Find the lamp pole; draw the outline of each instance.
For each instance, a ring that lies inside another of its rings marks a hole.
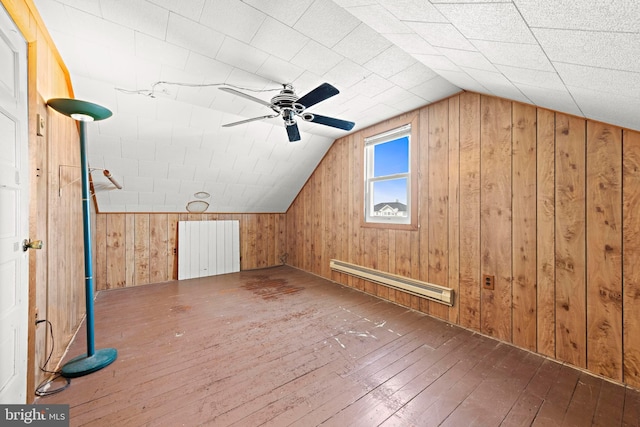
[[[112,112],[104,107],[89,102],[72,99],[58,98],[47,101],[47,105],[60,113],[79,121],[82,194],[84,249],[85,285],[86,324],[87,338],[87,353],[74,358],[61,367],[61,375],[69,378],[83,376],[99,370],[111,364],[117,357],[117,351],[113,348],[95,349],[94,336],[94,287],[92,261],[91,229],[90,214],[89,171],[86,146],[86,126],[87,122],[106,119],[111,116]]]

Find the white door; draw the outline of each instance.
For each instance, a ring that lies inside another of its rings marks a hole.
[[[22,241],[28,236],[28,129],[26,43],[4,8],[0,4],[0,403],[26,403],[28,300],[28,264],[27,253],[23,251]]]

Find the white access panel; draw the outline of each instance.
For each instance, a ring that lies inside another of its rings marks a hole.
[[[180,280],[217,275],[240,271],[239,220],[222,220],[220,221],[179,221],[178,226],[178,279]]]

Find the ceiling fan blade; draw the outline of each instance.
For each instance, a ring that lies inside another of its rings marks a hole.
[[[226,124],[222,125],[222,127],[230,127],[247,123],[254,121],[265,119],[278,117],[280,115],[276,114],[274,115],[269,115],[258,117],[243,120]]]
[[[345,130],[351,130],[355,126],[354,122],[347,121],[330,117],[310,113],[306,113],[302,115],[304,120],[328,126]]]
[[[292,142],[298,141],[301,139],[298,127],[296,123],[291,124],[293,125],[286,125],[287,135],[288,133],[289,141]]]
[[[236,90],[231,88],[225,87],[219,87],[220,90],[242,97],[269,107],[272,107],[271,103]]]
[[[301,104],[307,108],[308,108],[339,93],[338,89],[337,89],[328,83],[324,83],[319,86],[302,97],[297,100],[297,103]]]

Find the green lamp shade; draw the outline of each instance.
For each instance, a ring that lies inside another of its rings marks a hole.
[[[47,105],[60,113],[80,121],[97,121],[105,119],[111,116],[112,112],[108,109],[99,105],[85,101],[75,99],[61,98],[55,98],[47,101]]]

